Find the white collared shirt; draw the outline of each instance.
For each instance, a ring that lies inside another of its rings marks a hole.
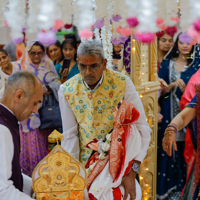
[[[101,77],[101,78],[97,84],[94,89],[91,89],[85,81],[83,80],[84,83],[87,88],[87,89],[91,90],[92,94],[93,93],[99,88],[102,83],[104,78],[104,73]]]
[[[79,160],[79,151],[80,153],[79,145],[78,128],[78,124],[75,116],[73,112],[65,98],[63,92],[63,85],[61,85],[59,90],[58,92],[59,102],[62,120],[64,141],[61,142],[61,146],[69,153],[77,159]],[[150,140],[150,134],[151,130],[146,120],[146,117],[144,111],[143,105],[139,96],[138,92],[136,91],[133,83],[129,77],[128,76],[126,80],[125,93],[124,100],[125,100],[133,104],[138,111],[140,112],[140,116],[138,120],[135,124],[139,132],[140,132],[142,145],[140,152],[135,158],[135,160],[142,162],[146,155],[148,148]],[[104,80],[102,80],[101,85],[103,81]]]
[[[13,182],[9,180],[12,175],[12,162],[14,154],[14,147],[12,135],[7,127],[1,124],[0,125],[0,151],[1,155],[0,170],[0,200],[34,200],[27,195],[28,194],[30,195],[31,190],[32,180],[31,178],[23,174],[23,189],[25,190],[26,194],[20,191],[14,187]],[[13,114],[13,112],[5,106],[6,105],[0,104],[3,106],[10,112]]]

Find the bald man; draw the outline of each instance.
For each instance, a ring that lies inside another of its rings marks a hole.
[[[20,71],[13,74],[9,77],[5,86],[5,92],[0,104],[0,153],[1,157],[0,166],[0,200],[32,200],[29,196],[22,192],[23,190],[23,185],[28,185],[23,183],[23,179],[21,173],[19,157],[20,155],[20,143],[19,126],[18,122],[21,122],[26,119],[30,117],[32,113],[37,113],[38,108],[38,104],[42,102],[43,98],[43,88],[41,83],[39,79],[32,73],[25,71]]]

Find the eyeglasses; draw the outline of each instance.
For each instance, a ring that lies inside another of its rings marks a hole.
[[[39,55],[37,56],[43,56],[44,54],[44,52],[33,52],[35,51],[31,52],[30,50],[29,54],[33,56]]]
[[[92,72],[94,72],[100,68],[103,62],[102,63],[98,65],[99,64],[90,65],[90,67],[86,67],[88,66],[81,64],[77,65],[79,66],[79,70],[82,72],[86,72],[87,70],[87,69]]]

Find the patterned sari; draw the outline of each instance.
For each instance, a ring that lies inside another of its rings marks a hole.
[[[51,131],[52,130],[42,130],[44,131],[39,130],[40,122],[40,118],[38,113],[36,114],[32,114],[31,117],[20,124],[20,131],[21,149],[20,162],[22,171],[25,175],[31,176],[33,171],[36,166],[47,154],[48,142],[47,138]],[[36,41],[31,41],[28,45],[21,58],[17,61],[15,63],[13,67],[13,73],[20,70],[27,70],[32,72],[40,79],[43,84],[48,84],[52,82],[59,82],[59,79],[53,63],[50,59],[45,53],[38,67],[33,64],[30,59],[28,53]]]

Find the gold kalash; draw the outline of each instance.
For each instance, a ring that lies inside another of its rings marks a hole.
[[[79,161],[74,158],[69,154],[58,144],[58,140],[62,138],[63,140],[63,136],[57,132],[54,131],[50,136],[49,139],[52,143],[53,138],[57,141],[57,145],[53,149],[37,166],[34,170],[32,175],[33,185],[33,189],[36,194],[36,199],[39,200],[84,200],[84,192],[86,185],[86,172],[84,167]]]

